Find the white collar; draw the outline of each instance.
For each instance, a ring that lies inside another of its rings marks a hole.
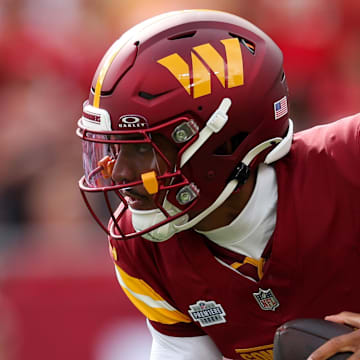
[[[208,231],[197,231],[205,236],[217,244],[225,248],[233,251],[256,259],[260,258],[263,251],[274,230],[276,222],[277,190],[276,174],[274,168],[264,164],[260,164],[258,170],[255,188],[247,204],[238,216],[229,224],[223,227]]]

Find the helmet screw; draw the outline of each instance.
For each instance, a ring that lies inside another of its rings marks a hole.
[[[175,137],[176,137],[177,142],[181,143],[187,140],[188,135],[185,130],[181,129],[177,130],[179,131],[176,131]]]
[[[183,143],[191,139],[194,135],[198,133],[199,128],[198,126],[193,119],[184,122],[179,125],[173,130],[172,135],[173,140],[177,143]]]
[[[191,198],[191,196],[189,192],[188,191],[184,191],[179,194],[179,199],[178,199],[180,203],[185,204],[189,202]]]
[[[189,203],[194,200],[197,196],[199,191],[198,190],[195,185],[191,183],[191,184],[185,186],[179,190],[176,196],[176,200],[177,200],[179,204],[184,205]]]

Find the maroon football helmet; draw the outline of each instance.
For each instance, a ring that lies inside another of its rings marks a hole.
[[[249,172],[261,162],[270,163],[285,155],[290,149],[292,134],[292,124],[288,116],[287,86],[283,69],[282,53],[275,43],[257,27],[240,17],[219,11],[187,10],[167,13],[142,22],[125,33],[110,48],[100,63],[94,77],[88,101],[84,103],[83,114],[78,123],[78,135],[83,139],[83,159],[85,174],[79,183],[84,198],[92,214],[105,231],[115,239],[126,239],[140,235],[154,241],[165,241],[174,233],[192,227],[220,205],[247,179]],[[111,218],[109,228],[102,224],[87,199],[87,192],[103,192]],[[115,169],[126,172],[122,167],[128,166],[119,157],[122,150],[132,147],[133,160],[143,165],[137,165],[137,175],[114,176]],[[167,153],[156,139],[166,140],[176,151],[176,157],[170,160]],[[139,207],[131,205],[146,197],[151,200],[153,206]],[[130,209],[134,229],[123,225],[123,218],[129,216]],[[119,203],[115,210],[109,199],[110,192],[115,193]],[[140,161],[145,152],[148,160]]]

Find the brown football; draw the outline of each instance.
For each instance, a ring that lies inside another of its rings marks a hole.
[[[309,355],[320,346],[328,340],[334,337],[353,331],[351,327],[344,325],[320,319],[297,319],[285,323],[277,329],[274,338],[274,360],[306,360]],[[330,358],[332,360],[345,360],[353,353],[347,352],[345,353],[338,353]]]

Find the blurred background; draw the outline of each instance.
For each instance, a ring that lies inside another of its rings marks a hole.
[[[360,2],[356,0],[206,0],[151,0],[0,0],[0,160],[2,164],[0,180],[0,360],[42,360],[49,359],[92,360],[147,359],[150,343],[144,320],[124,296],[116,282],[105,236],[91,218],[81,199],[77,183],[82,174],[81,145],[75,134],[76,122],[81,113],[83,101],[87,96],[94,71],[104,52],[126,29],[150,16],[175,9],[205,8],[229,11],[246,18],[265,30],[282,48],[285,58],[285,67],[291,95],[291,114],[297,130],[332,121],[340,117],[359,111],[360,87]]]

